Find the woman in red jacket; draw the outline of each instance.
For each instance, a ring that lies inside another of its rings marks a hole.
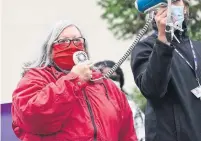
[[[12,111],[13,129],[17,137],[24,141],[136,141],[136,135],[133,126],[133,122],[132,113],[125,96],[115,85],[110,79],[103,79],[93,82],[89,79],[96,79],[102,77],[100,73],[91,70],[91,63],[82,63],[75,66],[73,59],[73,54],[78,51],[85,51],[87,54],[87,44],[78,27],[71,23],[64,21],[58,23],[53,29],[42,48],[42,53],[40,58],[34,63],[29,65],[13,94]]]

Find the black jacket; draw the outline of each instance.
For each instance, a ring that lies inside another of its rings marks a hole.
[[[145,123],[146,141],[201,141],[201,100],[195,97],[190,91],[198,86],[198,82],[196,80],[194,72],[180,56],[176,53],[175,48],[177,48],[182,55],[188,60],[194,68],[194,63],[193,56],[188,37],[181,35],[179,37],[181,44],[173,42],[174,46],[169,46],[159,41],[156,34],[149,37],[138,43],[136,47],[132,53],[131,65],[134,76],[135,81],[142,93],[147,99],[147,105],[145,113]],[[201,79],[201,43],[196,41],[192,41],[198,60],[198,70],[200,81]]]

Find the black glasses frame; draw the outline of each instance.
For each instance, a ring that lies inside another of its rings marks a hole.
[[[78,38],[69,39],[71,38],[66,38],[58,39],[53,42],[53,44],[67,43],[69,43],[67,47],[69,47],[72,42],[73,42],[74,45],[77,46],[75,43],[77,41],[81,39],[82,41],[83,39],[83,44],[85,44],[85,38],[81,37],[76,37]]]

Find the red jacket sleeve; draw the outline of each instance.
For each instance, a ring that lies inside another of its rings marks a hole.
[[[119,141],[137,141],[137,138],[136,133],[134,127],[133,115],[130,107],[126,98],[125,94],[122,94],[122,110],[121,108],[122,114],[122,119],[120,132],[119,137]]]
[[[55,132],[59,131],[62,126],[63,121],[67,118],[68,114],[67,106],[68,102],[74,98],[73,91],[73,84],[71,80],[75,79],[77,76],[70,73],[67,75],[62,77],[55,82],[49,82],[48,78],[53,77],[45,73],[41,70],[33,69],[26,73],[26,74],[20,81],[17,88],[15,90],[12,97],[12,113],[13,123],[17,124],[21,128],[27,132],[30,132],[36,134],[51,134]]]

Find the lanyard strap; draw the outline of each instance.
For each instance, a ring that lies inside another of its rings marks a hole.
[[[196,54],[191,40],[190,39],[190,44],[193,56],[195,68],[192,67],[192,66],[186,58],[176,49],[175,50],[179,55],[188,65],[191,69],[195,72],[196,80],[200,86],[200,83],[197,71],[198,69],[198,62]]]

